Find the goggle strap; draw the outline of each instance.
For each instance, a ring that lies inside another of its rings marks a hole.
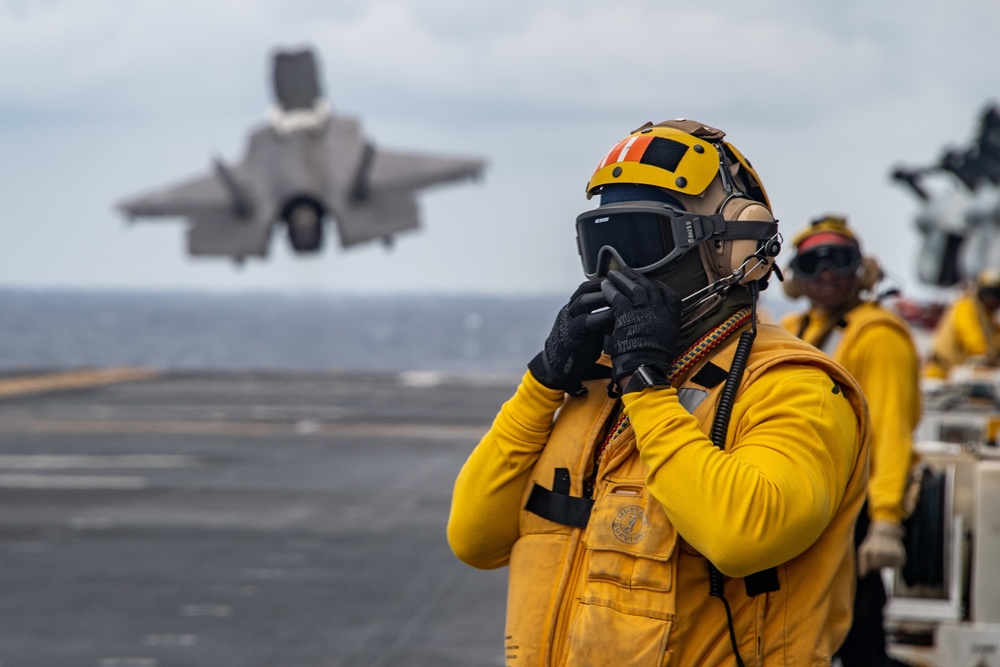
[[[716,226],[715,231],[708,237],[714,240],[767,240],[773,237],[778,231],[776,222],[756,221],[724,221],[719,215],[719,220],[714,220],[715,216],[711,216]]]

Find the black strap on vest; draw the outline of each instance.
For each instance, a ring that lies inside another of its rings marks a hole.
[[[815,339],[807,342],[822,350],[833,330],[838,327],[845,328],[848,326],[846,315],[856,304],[852,304],[847,307],[832,313],[826,325]],[[804,333],[811,323],[808,314],[803,315],[796,336],[801,339],[805,340]]]
[[[780,584],[776,568],[772,567],[767,569],[748,575],[744,579],[746,593],[749,598],[757,595],[776,591],[780,589]],[[708,362],[691,377],[691,381],[708,389],[713,388],[727,379],[728,372],[715,364]]]
[[[802,339],[804,334],[810,323],[810,319],[808,314],[806,314],[801,317],[800,324],[796,333],[796,337]]]
[[[706,362],[701,369],[691,377],[691,381],[705,388],[710,389],[725,381],[728,373],[720,367],[710,362]]]
[[[585,371],[583,381],[606,379],[610,379],[612,375],[611,368],[612,367],[596,363]]]
[[[551,491],[535,483],[524,509],[555,523],[581,528],[585,528],[588,523],[594,500],[589,498],[570,496],[570,474],[568,468],[555,468],[553,487]]]
[[[746,593],[748,597],[753,597],[765,593],[774,592],[780,590],[780,584],[776,567],[772,567],[746,576],[745,575],[744,580]]]

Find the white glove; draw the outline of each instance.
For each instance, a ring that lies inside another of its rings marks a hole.
[[[895,568],[900,567],[906,562],[906,554],[902,539],[904,532],[902,526],[896,522],[886,521],[875,521],[870,524],[866,537],[858,548],[858,576],[865,576],[868,572],[877,570],[887,567]]]

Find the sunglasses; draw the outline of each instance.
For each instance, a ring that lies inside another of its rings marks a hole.
[[[855,272],[860,265],[861,257],[858,247],[850,245],[824,245],[796,255],[790,263],[790,267],[797,276],[807,280],[817,278],[825,269],[836,275],[845,275]]]

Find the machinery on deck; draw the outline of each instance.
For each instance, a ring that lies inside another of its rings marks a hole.
[[[913,441],[920,460],[906,499],[910,516],[905,522],[908,562],[899,571],[883,571],[890,597],[884,613],[891,657],[917,667],[1000,667],[1000,369],[972,359],[968,364],[952,369],[947,380],[923,380],[923,418]],[[926,167],[893,169],[892,178],[908,187],[921,203],[914,221],[922,239],[916,270],[920,282],[939,287],[961,287],[987,267],[1000,266],[1000,108],[990,103],[982,111],[977,134],[966,147],[946,149],[936,163]],[[919,329],[922,318],[903,315]]]
[[[913,511],[906,523],[908,562],[900,571],[884,571],[891,597],[884,613],[891,657],[919,667],[1000,667],[1000,446],[1000,369],[969,365],[954,369],[947,381],[925,381],[924,415],[914,443],[921,460],[907,499]]]

